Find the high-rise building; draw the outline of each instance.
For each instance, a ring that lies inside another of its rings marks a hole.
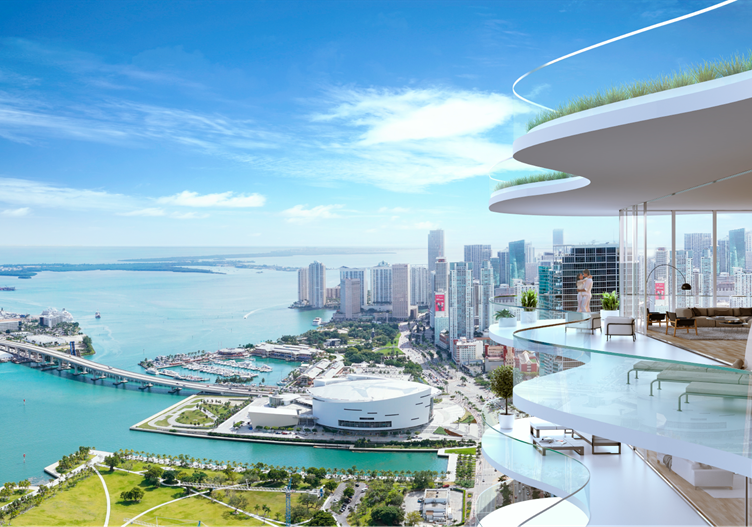
[[[430,275],[427,267],[425,266],[414,265],[410,267],[411,279],[411,303],[415,305],[426,306],[430,304],[432,296],[432,290],[430,287]]]
[[[493,272],[493,281],[495,287],[500,285],[501,269],[501,260],[498,256],[496,257],[492,257],[490,260]]]
[[[449,263],[445,257],[437,258],[434,279],[434,291],[448,291]]]
[[[340,269],[340,281],[347,279],[353,279],[359,281],[361,289],[359,296],[362,309],[366,306],[368,301],[367,296],[368,287],[367,284],[367,269],[363,268],[350,268],[344,267]]]
[[[394,318],[405,320],[409,318],[411,301],[410,296],[410,264],[392,264],[392,314]]]
[[[306,267],[298,269],[298,301],[302,303],[309,301],[309,290],[308,273],[308,269],[309,268]]]
[[[491,256],[491,245],[464,245],[464,261],[473,263],[472,270],[473,268],[473,279],[478,280],[480,277],[480,272],[482,261],[490,260]]]
[[[746,251],[745,230],[744,228],[729,230],[729,267],[728,272],[731,272],[731,269],[738,267],[743,269],[746,268]]]
[[[578,274],[584,270],[589,270],[593,279],[592,293],[590,308],[592,312],[600,311],[602,298],[600,293],[609,293],[619,290],[619,246],[610,244],[603,244],[599,245],[578,245],[569,247],[567,253],[562,256],[562,291],[563,295],[562,306],[565,311],[577,311],[577,290],[576,283]]]
[[[478,305],[479,309],[478,313],[478,330],[482,332],[488,329],[492,322],[491,317],[492,310],[491,305],[494,294],[494,282],[493,269],[489,261],[483,261],[480,275],[479,300]]]
[[[533,246],[532,247],[532,243],[529,242],[525,244],[525,262],[526,264],[530,263],[534,263],[536,261],[535,256],[535,250]]]
[[[435,263],[437,258],[445,256],[445,244],[444,231],[440,229],[429,231],[428,238],[428,268],[429,272],[433,272],[436,268]]]
[[[388,304],[392,302],[392,268],[387,262],[382,261],[375,267],[371,268],[371,300],[373,304]]]
[[[704,256],[701,258],[700,273],[700,290],[699,307],[710,307],[712,304],[713,286],[712,259],[710,256]]]
[[[655,266],[655,271],[653,274],[655,281],[661,281],[665,282],[667,278],[669,268],[665,265],[669,264],[669,251],[664,247],[656,247]]]
[[[459,338],[465,337],[471,340],[474,336],[474,321],[475,315],[473,311],[473,287],[472,270],[473,264],[469,262],[451,262],[449,268],[449,337],[453,360],[458,363],[458,358],[455,343]]]
[[[524,240],[509,242],[509,269],[508,282],[510,286],[515,279],[525,280],[525,265],[526,261],[525,244]]]
[[[746,231],[745,238],[745,242],[746,252],[752,252],[752,231]]]
[[[686,233],[684,236],[684,249],[688,251],[692,251],[692,257],[695,261],[695,265],[699,264],[699,263],[704,251],[712,248],[712,237],[710,233]]]
[[[729,238],[718,240],[717,259],[718,257],[718,273],[729,273],[730,269],[730,255]]]
[[[499,278],[499,285],[504,284],[511,285],[510,272],[510,266],[509,249],[505,249],[504,251],[500,251],[497,253],[499,260],[499,269],[500,273]]]
[[[525,266],[525,281],[530,282],[538,282],[539,279],[538,274],[538,263],[534,262],[528,262]]]
[[[344,314],[346,319],[353,319],[360,313],[361,307],[361,298],[362,284],[359,279],[343,278],[340,283],[340,311]]]
[[[553,232],[553,243],[554,247],[563,245],[564,243],[564,233],[563,229],[554,229]]]
[[[325,264],[315,261],[309,265],[308,270],[309,296],[309,303],[316,308],[323,308],[326,304],[326,269]]]

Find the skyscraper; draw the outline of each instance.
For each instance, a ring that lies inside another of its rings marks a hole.
[[[655,271],[653,275],[655,281],[659,281],[666,282],[669,268],[665,265],[669,263],[669,251],[664,247],[656,247],[655,266]]]
[[[456,363],[458,359],[455,343],[460,337],[474,338],[473,288],[472,269],[473,264],[466,262],[452,262],[449,267],[449,330],[450,346],[453,359]]]
[[[430,287],[429,272],[427,267],[415,265],[410,267],[411,279],[411,303],[415,305],[426,306],[431,302],[432,294],[431,296],[432,291]]]
[[[308,271],[308,267],[298,269],[298,302],[305,302],[309,301],[309,294]]]
[[[410,296],[411,291],[410,280],[410,264],[392,264],[392,313],[395,318],[405,320],[409,318],[411,301]]]
[[[346,279],[353,279],[359,281],[361,289],[359,296],[361,308],[367,306],[367,292],[368,290],[366,278],[368,273],[366,269],[362,268],[350,268],[344,267],[340,269],[340,280],[341,282]]]
[[[445,257],[441,257],[437,259],[434,280],[434,291],[448,291],[449,265]]]
[[[491,304],[494,294],[494,286],[493,269],[489,261],[484,261],[481,268],[480,289],[480,296],[478,304],[479,308],[478,321],[479,326],[478,328],[481,332],[487,330],[492,322],[491,317]]]
[[[563,229],[554,229],[553,232],[553,245],[555,246],[559,246],[564,244],[564,233]]]
[[[525,240],[520,240],[509,243],[509,273],[508,280],[510,285],[516,279],[525,280],[525,265],[526,261]]]
[[[709,256],[703,256],[700,260],[700,290],[699,307],[710,307],[712,304],[713,287],[712,270],[712,258]]]
[[[718,240],[718,249],[717,253],[718,263],[718,273],[730,273],[730,266],[729,268],[730,261],[730,255],[729,238]]]
[[[740,229],[730,230],[729,233],[729,267],[728,272],[731,273],[734,267],[745,269],[746,267],[745,229],[741,227]]]
[[[685,233],[684,238],[684,249],[688,251],[692,251],[691,257],[693,258],[696,266],[700,262],[700,258],[702,257],[705,250],[712,248],[712,238],[710,233]]]
[[[309,303],[316,308],[323,308],[326,304],[326,268],[324,264],[315,261],[309,265],[308,270],[309,296]]]
[[[345,314],[345,319],[351,319],[356,318],[356,315],[360,313],[361,307],[361,281],[357,279],[343,278],[340,283],[340,311]]]
[[[491,245],[464,245],[464,261],[473,263],[472,270],[473,268],[473,279],[479,280],[480,276],[480,272],[482,261],[490,260],[491,256]]]
[[[510,274],[510,266],[509,249],[505,249],[504,251],[500,251],[497,253],[499,260],[499,284],[504,284],[511,285]]]
[[[373,304],[386,304],[392,302],[392,268],[387,262],[383,261],[375,267],[371,268],[371,299]]]
[[[445,256],[445,246],[444,231],[440,229],[438,230],[430,230],[428,236],[428,268],[429,272],[435,271],[435,266],[436,258],[443,257]]]
[[[500,285],[501,281],[500,282],[501,274],[501,260],[498,256],[496,257],[492,257],[490,260],[493,272],[493,280],[494,286]]]

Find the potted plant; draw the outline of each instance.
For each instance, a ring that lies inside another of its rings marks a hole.
[[[537,318],[537,294],[534,290],[530,289],[522,292],[520,301],[524,310],[521,314],[521,322],[524,324],[532,324],[536,322]]]
[[[614,291],[610,293],[602,293],[602,307],[600,313],[602,330],[603,328],[605,331],[605,319],[610,316],[619,316],[619,298],[617,292]]]
[[[517,321],[515,315],[508,309],[504,309],[493,314],[495,319],[498,323],[499,327],[516,327]]]
[[[514,424],[515,415],[509,413],[509,400],[513,397],[514,379],[513,367],[505,365],[499,367],[492,371],[489,376],[490,382],[490,389],[496,396],[505,400],[505,409],[504,413],[499,412],[498,416],[500,429],[512,429]]]

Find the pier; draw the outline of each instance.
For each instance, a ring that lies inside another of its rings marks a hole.
[[[75,376],[92,375],[92,382],[112,380],[111,386],[124,385],[130,381],[146,388],[157,386],[170,388],[170,393],[178,393],[182,390],[192,390],[202,393],[218,395],[233,395],[237,396],[268,395],[274,391],[270,389],[261,389],[257,387],[231,386],[194,382],[161,377],[124,370],[72,355],[65,352],[46,348],[26,343],[12,342],[0,337],[0,352],[10,353],[19,362],[43,365],[43,370],[54,369],[65,369]]]

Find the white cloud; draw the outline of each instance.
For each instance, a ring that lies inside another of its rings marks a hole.
[[[254,193],[249,195],[243,194],[236,195],[232,192],[217,193],[201,195],[196,192],[184,191],[175,195],[158,198],[157,201],[162,204],[168,204],[189,207],[206,207],[229,208],[245,208],[260,207],[264,205],[266,198],[259,194]]]
[[[135,200],[125,195],[109,193],[101,190],[77,189],[28,180],[0,177],[0,202],[15,205],[82,210],[118,210],[135,204]]]
[[[170,214],[171,218],[183,220],[199,219],[203,219],[209,217],[209,215],[204,213],[191,212],[187,212],[183,213],[174,212]]]
[[[387,207],[381,207],[378,211],[378,212],[383,213],[394,213],[396,214],[401,213],[405,213],[410,212],[410,210],[406,208],[400,207],[395,207],[391,208]]]
[[[8,217],[22,217],[28,215],[30,211],[30,208],[26,207],[15,209],[7,209],[0,212],[0,215]]]
[[[438,228],[438,224],[431,222],[426,221],[424,222],[420,222],[416,224],[414,228],[420,230],[433,230]]]
[[[324,219],[339,218],[340,216],[333,211],[344,207],[341,205],[319,205],[306,210],[305,205],[297,205],[289,209],[284,210],[281,214],[288,217],[287,221],[290,223],[308,223],[320,219]]]
[[[122,213],[118,213],[118,215],[123,216],[154,217],[164,216],[167,214],[163,209],[159,208],[145,208],[143,209],[135,210],[128,212]]]

